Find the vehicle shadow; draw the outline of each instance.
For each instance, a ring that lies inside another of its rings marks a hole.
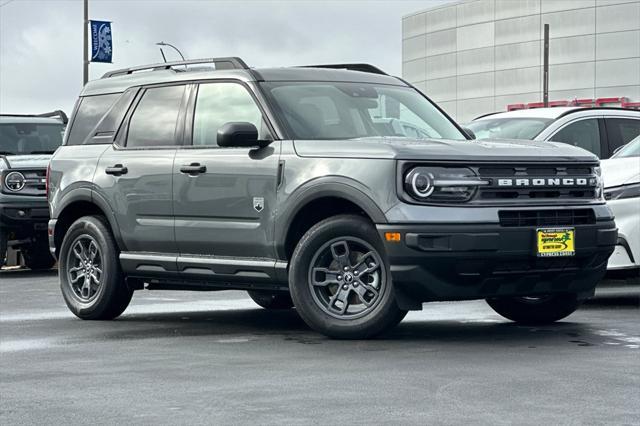
[[[247,341],[278,337],[284,340],[307,344],[331,344],[356,345],[363,350],[383,350],[400,342],[421,344],[435,341],[440,345],[476,344],[480,346],[507,345],[525,345],[531,348],[569,343],[579,346],[593,346],[604,344],[606,338],[596,333],[589,323],[566,321],[540,327],[518,325],[509,321],[497,322],[482,320],[459,321],[451,320],[423,320],[408,319],[386,334],[367,341],[342,341],[330,339],[308,328],[295,311],[269,311],[260,308],[205,312],[191,312],[125,315],[110,324],[108,328],[101,327],[100,338],[108,340],[144,339],[182,337],[207,337],[215,340],[236,339]]]
[[[46,270],[39,270],[35,271],[30,269],[13,267],[5,267],[0,269],[0,278],[32,278],[49,277],[56,276],[58,272],[57,268]]]

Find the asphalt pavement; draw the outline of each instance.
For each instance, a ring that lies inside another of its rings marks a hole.
[[[637,291],[602,290],[605,296],[587,304],[564,321],[545,327],[518,326],[499,317],[482,301],[426,304],[422,312],[412,312],[392,333],[371,341],[335,341],[310,331],[294,311],[270,312],[256,306],[242,291],[203,292],[137,291],[128,310],[119,319],[107,322],[80,321],[71,315],[61,299],[56,272],[38,273],[21,270],[0,270],[0,425],[29,424],[312,424],[583,424],[639,424],[640,418],[640,296]]]

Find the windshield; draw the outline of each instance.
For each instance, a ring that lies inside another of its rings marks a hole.
[[[0,124],[0,155],[41,154],[53,153],[62,143],[64,128],[62,124],[44,124],[22,123],[14,123],[10,124]]]
[[[614,158],[640,157],[640,135],[625,145],[616,153],[611,157]]]
[[[473,131],[477,139],[523,139],[532,140],[552,121],[551,119],[537,118],[498,118],[496,119],[483,119],[469,123],[467,127]]]
[[[453,123],[431,103],[419,93],[412,88],[360,83],[320,82],[268,82],[262,84],[268,97],[273,101],[293,138],[304,140],[327,140],[350,139],[373,137],[396,137],[416,139],[466,139]]]

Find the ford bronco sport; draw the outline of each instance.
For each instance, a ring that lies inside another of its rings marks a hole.
[[[47,225],[49,214],[46,197],[45,178],[47,165],[53,152],[62,144],[64,128],[67,123],[67,116],[61,111],[36,115],[14,115],[4,114],[0,115],[0,267],[4,265],[8,247],[20,250],[26,266],[32,269],[47,269],[52,267],[55,262],[49,251],[47,235]]]
[[[334,338],[367,338],[399,324],[408,310],[419,309],[428,301],[484,299],[502,316],[523,323],[549,323],[565,317],[592,295],[616,243],[616,226],[603,198],[597,157],[584,150],[560,143],[508,141],[470,141],[463,130],[436,105],[409,84],[368,64],[347,64],[252,70],[239,57],[159,64],[114,71],[85,86],[76,105],[64,145],[52,158],[49,176],[49,245],[59,260],[62,295],[71,311],[82,319],[112,319],[125,311],[135,289],[201,290],[244,289],[264,308],[294,308],[311,327]],[[188,68],[197,63],[208,63],[216,69]]]

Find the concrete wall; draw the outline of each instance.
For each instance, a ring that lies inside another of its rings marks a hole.
[[[542,101],[542,40],[544,23],[550,24],[550,100],[625,96],[634,101],[640,101],[640,0],[468,0],[423,11],[403,18],[403,77],[422,90],[460,122],[466,122],[483,113],[505,110],[507,104]]]

